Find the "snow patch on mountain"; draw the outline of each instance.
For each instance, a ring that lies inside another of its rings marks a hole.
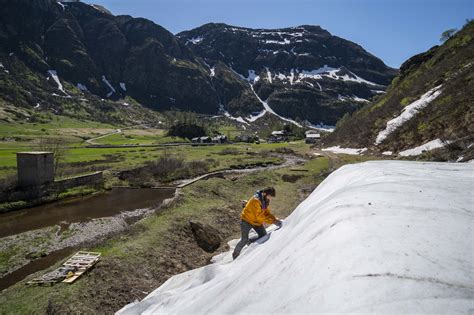
[[[84,91],[88,91],[87,86],[81,83],[77,83],[77,85],[76,85],[79,90]]]
[[[126,92],[127,91],[126,86],[126,84],[122,82],[120,83],[119,84],[122,90]]]
[[[256,97],[263,106],[266,111],[272,114],[285,121],[293,124],[299,127],[302,127],[302,125],[297,122],[293,120],[279,115],[275,112],[271,108],[268,104],[268,103],[262,100],[255,91],[253,86],[254,85],[250,84],[250,87],[252,91]]]
[[[431,103],[435,99],[441,94],[441,89],[442,85],[438,85],[421,96],[420,98],[403,108],[401,114],[387,122],[385,130],[380,131],[375,140],[375,145],[379,144],[383,141],[393,132],[413,117],[420,111]]]
[[[372,161],[344,166],[335,171],[286,219],[281,229],[273,232],[265,243],[251,243],[234,262],[230,251],[215,258],[215,263],[174,276],[140,302],[127,305],[117,314],[337,314],[346,313],[369,314],[467,314],[474,308],[473,237],[474,216],[473,197],[470,189],[474,184],[474,165],[470,163],[429,163],[398,161]]]
[[[259,119],[260,118],[262,118],[268,111],[265,109],[260,112],[254,115],[250,115],[250,116],[246,118],[249,122],[253,122]]]
[[[57,1],[57,4],[61,6],[62,10],[65,11],[66,9],[66,5],[65,5],[59,1]]]
[[[359,155],[368,150],[366,149],[368,148],[343,148],[339,146],[332,146],[334,147],[330,147],[322,149],[322,151],[328,151],[334,153],[340,154]]]
[[[331,125],[327,125],[322,122],[321,122],[318,124],[313,124],[307,121],[306,121],[305,125],[309,128],[327,132],[332,132],[335,130],[335,126]]]
[[[219,106],[219,111],[226,117],[232,120],[234,120],[246,125],[248,125],[250,124],[241,117],[242,116],[235,117],[230,114],[227,110],[226,111],[224,107],[221,103]]]
[[[115,88],[111,85],[111,83],[107,80],[105,75],[102,75],[102,81],[109,87],[110,91],[107,95],[107,97],[109,97],[114,93],[116,92]]]
[[[48,73],[49,75],[47,79],[48,81],[51,77],[54,80],[57,85],[58,89],[59,90],[63,93],[69,96],[69,95],[64,89],[62,83],[61,83],[57,74],[56,70],[48,70]]]
[[[279,72],[273,75],[272,79],[277,79],[284,82],[288,81],[292,85],[296,83],[301,83],[304,79],[321,80],[327,78],[337,80],[356,82],[361,84],[365,84],[373,86],[380,86],[380,85],[370,81],[364,79],[351,72],[344,68],[344,74],[340,74],[343,72],[341,68],[335,68],[325,65],[323,67],[316,69],[311,70],[299,69],[290,69],[288,74]],[[267,78],[268,76],[269,70],[267,70]]]
[[[271,44],[286,45],[290,44],[290,40],[288,39],[284,39],[283,41],[275,40],[267,40],[261,41],[266,44]]]
[[[402,156],[414,156],[422,154],[424,152],[433,150],[439,148],[444,147],[445,145],[451,143],[448,141],[444,142],[439,139],[435,139],[417,147],[410,149],[405,150],[398,153]]]
[[[189,38],[186,42],[186,45],[190,43],[194,44],[194,45],[198,44],[202,42],[204,38],[203,36],[197,36],[199,37],[194,37],[190,39]]]
[[[248,70],[248,75],[245,79],[250,82],[254,82],[253,83],[257,82],[260,78],[256,73],[255,70]]]
[[[269,69],[267,68],[266,67],[267,79],[270,84],[274,83],[273,82],[272,77],[272,75]]]

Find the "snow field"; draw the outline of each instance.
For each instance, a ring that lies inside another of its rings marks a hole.
[[[472,188],[474,183],[474,164],[404,162],[400,161],[373,161],[345,166],[332,173],[286,220],[282,228],[272,234],[267,242],[246,247],[237,260],[231,262],[230,252],[217,256],[213,264],[172,277],[139,303],[128,305],[117,314],[225,314],[365,313],[424,313],[465,314],[474,307],[473,238],[474,216]]]

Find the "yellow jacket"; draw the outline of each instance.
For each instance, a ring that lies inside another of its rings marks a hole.
[[[262,204],[260,200],[256,197],[252,197],[246,204],[241,214],[241,219],[252,225],[256,226],[260,226],[264,223],[271,224],[275,222],[276,220],[275,216],[271,213],[269,208],[262,209]]]

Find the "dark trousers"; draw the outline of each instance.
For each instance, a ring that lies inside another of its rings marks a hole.
[[[239,242],[236,246],[233,253],[233,258],[235,259],[240,253],[242,249],[245,245],[249,244],[266,235],[267,234],[266,230],[264,226],[254,226],[243,220],[241,222],[241,238]],[[258,235],[258,237],[253,239],[249,239],[249,233],[251,229],[254,229],[255,231]]]

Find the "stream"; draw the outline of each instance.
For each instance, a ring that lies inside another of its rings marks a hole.
[[[49,244],[30,245],[27,251],[39,252],[36,258],[29,257],[30,253],[21,258],[21,267],[4,275],[0,280],[0,291],[20,281],[32,273],[45,269],[71,254],[80,247],[80,244],[111,233],[124,228],[128,219],[139,218],[161,205],[165,199],[173,198],[175,189],[149,189],[115,188],[109,192],[51,203],[26,209],[0,214],[0,252],[7,251],[20,246],[24,243],[32,243],[45,235],[52,235],[53,239]]]

